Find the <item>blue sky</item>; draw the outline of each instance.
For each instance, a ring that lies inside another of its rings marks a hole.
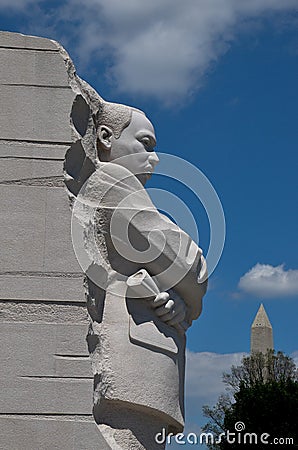
[[[186,159],[199,168],[213,184],[221,200],[225,214],[227,230],[225,246],[220,262],[211,277],[202,315],[188,332],[187,413],[188,428],[193,430],[206,422],[200,412],[202,403],[213,403],[223,388],[220,381],[222,371],[239,361],[242,353],[249,351],[250,325],[262,300],[273,326],[275,347],[298,359],[298,284],[297,211],[298,75],[298,0],[255,0],[240,2],[233,0],[188,1],[168,0],[147,2],[134,0],[120,1],[86,0],[83,8],[77,0],[59,1],[0,0],[0,29],[48,37],[62,43],[73,58],[79,75],[95,87],[105,99],[130,104],[144,110],[155,126],[158,140],[157,151],[170,153]],[[152,177],[149,186],[175,191],[192,211],[199,225],[200,245],[206,254],[209,242],[209,227],[206,212],[190,191],[165,177]]]

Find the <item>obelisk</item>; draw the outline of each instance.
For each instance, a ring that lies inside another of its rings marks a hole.
[[[272,326],[264,308],[262,302],[253,322],[251,328],[251,353],[255,352],[259,352],[266,353],[268,349],[273,349],[273,333]]]

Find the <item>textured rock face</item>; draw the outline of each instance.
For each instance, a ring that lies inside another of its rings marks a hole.
[[[143,158],[143,168],[147,167],[146,162],[153,154],[141,148],[137,137],[144,134],[153,136],[154,129],[143,113],[129,110],[132,118],[126,120],[126,107],[108,104],[101,99],[96,101],[95,92],[89,100],[82,86],[81,101],[89,102],[91,108],[85,108],[88,119],[85,126],[73,124],[79,138],[66,154],[66,184],[73,202],[73,240],[77,254],[87,276],[87,303],[91,320],[88,340],[94,375],[94,416],[103,435],[113,448],[130,449],[146,449],[163,448],[154,443],[154,436],[164,427],[170,434],[184,430],[184,376],[185,330],[201,313],[201,301],[206,289],[206,266],[201,251],[186,233],[156,209],[139,179],[132,170],[140,167]],[[113,125],[115,108],[120,111],[126,126],[115,140],[106,123]],[[174,305],[173,312],[182,305],[183,315],[173,323],[167,323],[168,311]],[[105,162],[99,157],[117,153],[117,160],[109,159]],[[167,310],[166,303],[160,296],[170,295],[171,306]],[[159,316],[153,304],[158,299],[160,309],[164,309]],[[81,170],[74,171],[73,167],[80,168],[77,154],[82,154]],[[93,170],[87,178],[84,170],[87,166]],[[112,110],[110,116],[101,113],[105,109]],[[76,117],[76,101],[71,116]],[[82,179],[87,182],[78,190]],[[102,148],[100,138],[106,147]],[[110,134],[111,146],[107,138]],[[135,164],[140,154],[139,164]]]
[[[188,235],[156,209],[143,186],[148,172],[134,172],[142,164],[144,170],[159,159],[135,138],[147,129],[145,139],[155,141],[153,126],[142,112],[125,106],[107,103],[85,82],[76,75],[74,67],[65,50],[53,41],[10,33],[0,33],[2,115],[0,120],[1,178],[1,247],[3,251],[0,265],[2,361],[0,382],[4,394],[1,398],[2,444],[5,449],[41,449],[86,450],[95,449],[152,450],[165,448],[155,442],[154,437],[163,428],[172,433],[182,432],[184,424],[184,387],[185,331],[200,314],[202,298],[206,290],[206,265],[201,251]],[[125,229],[132,244],[132,252],[122,233]],[[118,152],[121,162],[105,158]],[[124,150],[132,156],[128,162]]]
[[[0,309],[1,360],[0,371],[0,448],[14,450],[51,450],[55,449],[72,450],[108,449],[95,424],[92,415],[92,402],[93,380],[85,337],[87,332],[88,323],[83,286],[83,274],[73,252],[70,231],[71,212],[63,180],[63,163],[65,154],[73,139],[70,124],[70,112],[76,95],[69,83],[69,74],[65,56],[54,41],[12,33],[0,32],[0,84],[1,105],[0,128],[0,206],[1,210]]]

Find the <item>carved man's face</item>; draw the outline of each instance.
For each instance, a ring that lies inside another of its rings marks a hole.
[[[158,157],[154,151],[156,144],[156,139],[153,126],[146,116],[133,110],[130,124],[123,130],[119,138],[116,139],[110,129],[104,126],[100,126],[98,137],[104,149],[103,151],[105,155],[104,160],[122,165],[128,169],[138,177],[143,184],[150,178],[156,165],[159,161]]]

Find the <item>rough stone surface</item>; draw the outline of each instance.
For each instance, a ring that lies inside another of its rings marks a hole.
[[[73,251],[70,232],[71,214],[63,180],[63,162],[71,141],[70,114],[75,93],[71,89],[64,57],[56,43],[47,39],[20,35],[15,33],[0,32],[0,86],[1,104],[0,135],[0,226],[1,230],[0,239],[1,254],[0,267],[0,336],[1,341],[0,390],[0,450],[109,450],[94,420],[92,410],[93,379],[86,338],[88,322],[83,285],[84,276]]]
[[[61,416],[57,415],[53,416],[49,415],[44,416],[26,415],[3,415],[1,419],[1,437],[4,446],[0,448],[4,450],[66,450],[91,450],[95,449],[102,450],[111,450],[111,447],[106,444],[102,437],[100,432],[95,427],[92,419],[82,416]],[[10,442],[9,447],[6,446],[6,442]],[[5,441],[2,439],[5,435]]]
[[[43,144],[39,143],[22,141],[18,142],[8,141],[2,140],[4,141],[0,141],[0,155],[1,163],[6,159],[31,159],[32,161],[41,159],[44,160],[51,160],[64,161],[65,156],[68,146],[59,145],[53,144]]]
[[[0,78],[3,84],[11,86],[17,85],[22,86],[26,85],[40,87],[69,87],[67,74],[65,70],[65,64],[58,51],[53,52],[37,51],[32,50],[30,51],[23,49],[11,51],[11,49],[4,48],[0,48],[0,58],[2,63],[0,70]],[[20,66],[22,69],[20,72]]]
[[[53,51],[58,52],[57,45],[54,41],[45,38],[25,35],[18,33],[14,33],[2,31],[1,34],[1,40],[0,47],[14,49],[38,50],[47,51]]]
[[[63,303],[84,303],[83,279],[82,274],[71,273],[43,272],[10,271],[5,273],[0,274],[0,284],[1,300],[31,301],[47,302],[54,301],[58,304]]]
[[[2,347],[2,362],[0,371],[2,387],[0,405],[0,411],[9,414],[29,414],[38,415],[47,414],[51,415],[58,414],[91,415],[92,389],[92,377],[90,370],[89,359],[84,337],[86,330],[85,324],[75,324],[68,322],[63,324],[51,323],[27,323],[26,312],[22,322],[2,323],[0,332]],[[72,346],[75,341],[76,347]],[[22,341],[20,346],[20,336]]]
[[[13,158],[1,158],[0,175],[0,184],[12,181],[19,182],[32,179],[59,177],[61,178],[61,161],[57,161],[49,160],[46,165],[43,160],[37,159]]]
[[[77,135],[77,141],[73,143],[66,155],[65,166],[65,181],[73,207],[73,242],[81,265],[87,276],[86,288],[87,302],[91,323],[87,339],[92,362],[94,378],[94,417],[105,439],[113,448],[127,450],[162,449],[165,445],[155,443],[154,436],[164,428],[169,433],[182,432],[184,425],[184,403],[185,331],[201,313],[202,298],[206,290],[206,265],[201,251],[186,233],[156,209],[143,186],[159,159],[153,150],[156,140],[153,126],[143,112],[125,106],[106,102],[82,83],[72,110],[73,135]],[[147,145],[143,145],[140,135],[145,135]]]
[[[57,143],[71,143],[70,128],[66,129],[65,124],[69,119],[69,113],[75,96],[69,87],[43,87],[27,85],[23,86],[19,85],[0,85],[1,105],[2,112],[0,119],[1,139],[10,140],[33,141]]]
[[[64,273],[80,273],[81,270],[73,252],[70,231],[70,213],[67,198],[64,191],[62,177],[62,167],[60,175],[51,177],[16,179],[2,184],[0,183],[1,190],[0,205],[2,213],[0,217],[1,235],[1,247],[0,274],[7,274],[7,272],[20,272],[24,274],[34,272],[47,274],[51,272]],[[44,161],[45,167],[48,162]]]
[[[158,160],[154,151],[155,137],[153,125],[140,110],[104,101],[89,85],[78,77],[67,53],[55,41],[5,32],[0,34],[0,91],[3,113],[0,119],[0,157],[2,164],[0,172],[1,244],[2,251],[0,264],[1,348],[0,388],[3,393],[0,404],[1,448],[19,450],[61,449],[65,450],[152,450],[163,449],[166,445],[155,443],[154,436],[164,428],[173,434],[182,431],[184,426],[184,383],[186,330],[199,315],[207,284],[206,264],[201,251],[186,233],[155,208],[144,186]],[[133,249],[128,246],[123,233],[126,229]],[[146,144],[137,135],[145,132]]]

